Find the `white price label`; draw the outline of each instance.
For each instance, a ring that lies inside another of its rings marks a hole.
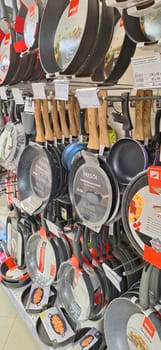
[[[159,53],[155,55],[144,56],[133,58],[132,59],[133,78],[134,82],[134,87],[138,89],[139,88],[157,88],[161,87],[161,66],[160,55]]]
[[[99,108],[100,106],[99,98],[98,97],[97,92],[97,88],[90,88],[86,89],[77,89],[75,95],[77,98],[81,109],[82,108]]]
[[[34,113],[34,102],[33,98],[31,98],[27,97],[25,100],[24,112],[30,113]]]
[[[122,280],[122,277],[121,277],[107,265],[104,263],[103,262],[102,266],[105,273],[108,279],[109,279],[119,292],[121,292],[121,289],[120,284]]]
[[[7,100],[6,87],[5,86],[1,86],[0,89],[0,96],[2,100]]]
[[[14,99],[16,104],[20,104],[23,105],[24,104],[24,100],[22,96],[22,93],[19,88],[12,88],[12,92],[13,96]]]
[[[67,80],[56,80],[54,81],[55,95],[55,99],[62,100],[68,100],[69,92],[69,81]]]
[[[46,99],[45,87],[45,83],[41,82],[43,83],[32,83],[32,87],[33,93],[35,99]]]
[[[59,227],[58,227],[52,222],[46,219],[45,220],[47,225],[50,232],[54,233],[57,237],[60,237],[60,232]]]

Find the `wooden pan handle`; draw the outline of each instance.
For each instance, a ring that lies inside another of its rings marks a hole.
[[[69,138],[69,130],[66,122],[65,107],[65,101],[61,100],[60,100],[57,102],[58,104],[59,113],[61,126],[62,133],[65,138]]]
[[[53,141],[54,139],[54,132],[52,130],[50,123],[49,116],[48,105],[48,101],[49,100],[45,99],[41,101],[42,107],[42,112],[43,118],[45,129],[45,139],[48,141]]]
[[[93,151],[98,151],[99,149],[99,140],[97,124],[98,124],[98,110],[95,108],[89,108],[88,111],[88,118],[89,134],[88,149],[95,150]]]
[[[76,98],[74,96],[74,110],[75,124],[77,129],[77,133],[78,135],[80,130],[79,129],[79,117],[80,109],[79,104]]]
[[[138,100],[140,101],[136,101],[135,114],[135,126],[133,136],[135,140],[144,141],[144,137],[143,120],[143,105],[144,101],[142,100]],[[144,97],[144,90],[137,90],[136,96],[139,97]]]
[[[100,145],[101,145],[107,148],[110,148],[110,143],[108,135],[107,118],[107,111],[108,103],[104,98],[102,104],[100,108],[98,108],[98,112],[99,128],[99,141]],[[99,97],[102,98],[106,97],[107,95],[107,94],[106,90],[100,90],[99,93]]]
[[[61,139],[62,135],[59,123],[58,111],[57,108],[57,102],[54,97],[52,97],[50,102],[51,106],[50,109],[51,107],[51,115],[53,124],[54,132],[55,137],[59,140]]]
[[[45,137],[43,129],[42,121],[41,116],[41,101],[37,99],[35,100],[34,101],[34,114],[36,129],[36,139],[35,137],[36,142],[40,143],[44,143],[45,141]]]
[[[88,121],[88,110],[86,110],[85,113],[85,120],[84,125],[86,133],[87,134],[89,134],[89,130]]]
[[[68,111],[69,123],[69,127],[70,135],[74,136],[72,137],[77,137],[78,135],[77,126],[75,122],[74,107],[74,96],[69,96],[68,105]]]
[[[152,100],[144,100],[143,109],[143,125],[144,133],[144,137],[150,139],[152,138],[151,123],[151,114]],[[153,91],[151,90],[144,90],[144,96],[151,96],[153,95]]]

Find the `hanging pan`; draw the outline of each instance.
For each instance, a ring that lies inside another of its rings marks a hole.
[[[41,22],[39,40],[39,47],[41,63],[43,68],[47,73],[52,73],[61,72],[65,74],[75,74],[83,64],[95,44],[99,23],[99,2],[96,0],[80,0],[78,4],[74,7],[66,0],[62,0],[55,2],[49,0],[45,7]],[[92,31],[90,30],[92,25]]]
[[[149,350],[149,349],[154,350],[161,347],[161,333],[160,329],[161,325],[161,321],[153,309],[148,309],[144,314],[144,309],[140,303],[140,299],[134,298],[120,297],[111,302],[111,303],[107,309],[105,316],[104,325],[104,330],[106,342],[109,350],[116,348],[119,350],[127,350],[137,348]],[[148,274],[143,276],[140,287],[142,296],[146,299],[149,292],[149,285],[151,273],[152,270],[150,265]]]
[[[146,149],[142,143],[137,140],[132,139],[129,133],[129,136],[118,140],[111,148],[109,154],[108,161],[119,183],[123,185],[127,185],[138,173],[146,169],[148,165],[149,161],[148,153]],[[137,112],[137,116],[135,126],[135,130],[139,132],[134,134],[138,139],[140,136],[140,128],[142,125],[142,120],[143,112],[142,108],[140,110],[140,103],[143,101],[136,101],[136,107],[138,107]],[[123,115],[127,122],[131,123],[128,102],[128,93],[125,93],[123,97],[122,104]],[[142,103],[141,106],[142,107]]]
[[[102,81],[106,85],[112,85],[117,84],[118,80],[122,77],[128,67],[135,52],[136,47],[136,43],[133,42],[127,35],[124,28],[121,16],[118,10],[115,8],[115,24],[113,37],[105,58],[105,60],[103,56],[102,62],[97,68],[91,78],[95,81]]]
[[[160,200],[160,196],[156,194],[149,192],[148,177],[147,170],[137,175],[129,185],[126,189],[123,195],[122,206],[122,219],[124,228],[127,235],[131,243],[138,252],[139,254],[143,256],[144,250],[144,246],[146,245],[150,247],[154,246],[157,250],[157,241],[159,245],[161,237],[160,236],[160,207],[161,209]],[[155,224],[155,230],[153,229]]]
[[[98,157],[99,147],[99,141],[97,125],[98,120],[97,117],[97,109],[92,108],[88,110],[89,139],[87,147],[89,151],[81,151],[81,157],[73,161],[71,169],[69,176],[69,192],[72,203],[81,222],[88,227],[94,230],[99,231],[101,226],[110,218],[113,201],[117,200],[113,196],[113,190],[114,182],[112,178],[113,176],[107,164],[102,158]]]

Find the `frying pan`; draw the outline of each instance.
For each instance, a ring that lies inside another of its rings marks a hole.
[[[74,142],[71,144],[67,145],[63,151],[61,159],[63,165],[69,172],[71,168],[72,161],[77,153],[84,149],[86,149],[86,143],[83,143],[81,140],[86,136],[86,132],[84,127],[85,117],[85,110],[80,110],[79,118],[80,120],[80,137],[79,135],[80,142]]]
[[[60,189],[61,170],[61,166],[60,157],[56,148],[51,147],[49,151],[49,145],[47,148],[36,145],[31,146],[27,146],[21,156],[19,161],[17,170],[18,186],[20,196],[20,200],[23,201],[23,206],[26,202],[23,200],[27,200],[27,205],[29,204],[30,207],[31,200],[36,200],[37,206],[35,209],[34,213],[40,213],[45,207],[48,203],[51,197],[56,198]],[[44,121],[46,128],[45,130],[46,134],[44,139],[43,130],[41,127],[41,105],[40,101],[36,102],[35,109],[35,118],[37,134],[36,140],[39,142],[44,141],[45,137],[48,141],[52,138],[53,141],[53,132],[49,129],[50,127],[48,117],[48,112],[47,101],[43,100],[42,104],[43,108],[43,113]],[[43,184],[46,183],[46,186]]]
[[[88,147],[87,145],[89,151],[82,151],[81,156],[78,160],[74,159],[71,170],[69,176],[69,193],[71,201],[74,207],[79,218],[84,225],[90,228],[95,231],[99,231],[101,226],[110,218],[113,201],[113,189],[114,183],[112,180],[112,176],[111,172],[105,162],[102,158],[97,156],[97,154],[99,147],[99,142],[97,126],[97,110],[93,108],[89,109],[88,110],[89,138]],[[89,187],[88,182],[90,185]]]
[[[123,185],[127,185],[136,175],[147,168],[149,160],[148,153],[146,149],[142,144],[142,143],[136,140],[131,139],[130,137],[126,137],[118,140],[111,148],[109,154],[108,161],[119,183]],[[127,101],[123,102],[123,106],[124,110],[123,112],[127,119],[130,119],[129,109]],[[142,118],[142,110],[138,113],[136,121],[140,126]],[[141,129],[136,127],[138,126],[135,123],[135,130]],[[140,135],[140,130],[139,133]],[[128,99],[128,95],[127,96]]]
[[[142,42],[149,43],[153,43],[147,35],[143,31],[140,24],[140,19],[137,17],[128,15],[127,9],[123,9],[122,16],[125,29],[130,39],[136,43]]]
[[[22,287],[22,286],[27,284],[31,281],[28,272],[27,273],[26,269],[18,269],[17,265],[14,259],[10,256],[3,261],[3,262],[0,267],[0,274],[2,278],[2,283],[8,287],[18,288]]]
[[[57,245],[52,234],[50,237],[41,234],[42,230],[41,230],[31,236],[28,240],[26,246],[26,263],[29,274],[32,280],[42,287],[49,286],[55,281],[57,274],[57,270],[60,264],[60,259],[59,255],[55,253],[57,250]]]
[[[138,18],[140,25],[141,29],[143,32],[150,40],[155,42],[160,40],[161,36],[160,21],[161,11],[159,7],[158,9],[154,9],[148,14],[143,15]]]
[[[99,21],[99,5],[98,1],[92,0],[86,0],[80,1],[77,13],[68,16],[69,7],[69,3],[67,0],[63,0],[56,2],[49,0],[46,5],[44,11],[41,22],[39,40],[39,47],[41,63],[44,70],[48,73],[63,72],[63,74],[75,74],[79,69],[89,54],[94,44],[97,33]],[[71,33],[74,33],[74,40],[71,36]],[[91,24],[93,29],[91,33]],[[69,49],[69,43],[71,48]]]
[[[100,289],[100,279],[94,270],[85,263],[83,261],[80,251],[80,238],[82,229],[80,225],[74,237],[74,251],[75,255],[68,261],[60,265],[58,273],[59,285],[59,294],[61,301],[71,318],[76,321],[83,321],[83,320],[99,318],[102,313],[102,304],[98,303],[95,297],[98,286]]]
[[[147,170],[137,175],[125,190],[123,195],[122,206],[122,219],[124,228],[127,235],[131,243],[140,255],[143,255],[144,249],[144,245],[151,247],[152,242],[160,238],[160,223],[158,214],[160,209],[160,197],[155,194],[149,192]],[[147,222],[150,224],[147,227]],[[154,229],[154,222],[155,224],[155,232]],[[144,219],[142,218],[144,214]]]
[[[3,131],[0,136],[1,161],[3,166],[7,169],[11,170],[16,168],[19,158],[22,152],[25,147],[27,141],[26,138],[24,128],[20,120],[17,117],[17,121],[15,118],[15,112],[16,114],[15,106],[15,102],[13,99],[10,103],[9,110],[9,121],[5,126]]]
[[[155,165],[160,165],[160,152],[161,136],[160,129],[161,111],[159,110],[157,110],[157,112],[155,116],[154,127],[154,136],[152,138],[148,148],[150,156],[150,161]]]
[[[105,0],[101,1],[99,1],[99,10],[100,14],[99,25],[97,33],[95,40],[95,42],[90,53],[85,60],[84,63],[78,71],[76,76],[90,76],[96,69],[102,61],[103,57],[105,58],[106,53],[110,45],[112,39],[114,27],[114,9],[111,7],[106,6]]]
[[[137,341],[137,345],[139,345],[146,349],[156,349],[161,343],[161,337],[160,326],[161,322],[154,311],[149,312],[144,314],[144,307],[147,303],[146,301],[148,297],[149,290],[148,289],[151,277],[151,273],[153,268],[149,264],[148,268],[145,268],[141,279],[139,299],[140,303],[138,303],[138,300],[120,297],[120,298],[114,300],[109,306],[106,312],[105,317],[104,325],[105,337],[109,350],[115,347],[119,350],[123,348],[129,350],[133,343],[136,347],[136,339]],[[143,302],[143,308],[141,307]]]
[[[16,33],[16,50],[21,53],[31,51],[37,48],[38,44],[38,39],[40,23],[41,18],[43,10],[43,6],[40,0],[36,1],[34,0],[30,0],[29,2],[24,0],[20,2],[20,7],[16,17],[14,28]],[[31,57],[27,59],[33,62],[35,61],[33,68],[33,72],[31,78],[24,75],[24,79],[30,78],[30,80],[40,80],[43,76],[43,72],[42,68],[40,64],[40,59],[38,54],[36,52],[35,54],[31,53]]]
[[[96,70],[92,76],[93,81],[103,81],[103,85],[112,85],[117,84],[118,81],[122,76],[128,67],[131,61],[131,57],[134,55],[136,47],[136,43],[133,42],[127,35],[122,24],[122,20],[119,11],[115,8],[115,24],[113,37],[109,48],[106,55],[105,59],[103,58],[102,62]]]
[[[40,312],[43,311],[43,310],[53,306],[55,302],[57,296],[57,292],[54,286],[51,286],[50,290],[50,294],[49,299],[47,304],[42,306],[42,310],[38,309],[39,310],[32,310],[32,313]],[[29,286],[25,289],[24,290],[22,293],[21,297],[21,301],[25,309],[27,304],[31,288],[31,285]],[[30,310],[26,310],[26,312],[30,312]]]

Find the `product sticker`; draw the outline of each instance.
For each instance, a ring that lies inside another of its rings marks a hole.
[[[24,103],[24,99],[23,99],[21,90],[18,88],[12,88],[12,93],[16,104],[19,104],[23,105]]]
[[[93,327],[78,341],[74,344],[73,345],[73,350],[90,350],[92,347],[92,350],[95,344],[96,346],[97,342],[99,342],[102,337],[102,335],[97,329]]]
[[[103,262],[102,266],[105,273],[108,279],[109,279],[119,292],[121,292],[121,288],[120,286],[122,279],[122,277],[121,277],[112,269],[107,265],[104,263]]]
[[[70,0],[70,3],[68,13],[68,17],[69,17],[77,13],[78,11],[79,4],[80,0]]]
[[[34,98],[35,99],[46,99],[45,87],[45,83],[41,82],[39,83],[32,83],[32,87]]]
[[[84,109],[85,108],[99,108],[100,106],[100,101],[99,101],[97,88],[87,88],[85,89],[76,89],[75,95],[78,100],[80,107],[80,108]]]
[[[132,67],[133,73],[134,87],[138,89],[139,88],[156,88],[161,86],[161,69],[160,54],[158,53],[159,54],[143,56],[134,58],[131,58]]]
[[[55,97],[55,99],[59,100],[63,100],[67,101],[69,96],[69,81],[67,80],[54,80]]]
[[[12,269],[14,270],[8,270],[6,274],[6,277],[16,279],[18,279],[23,276],[27,273],[27,269],[23,269],[23,270],[16,268]]]
[[[1,86],[0,89],[0,96],[2,100],[7,100],[6,87],[5,86]]]
[[[72,341],[75,335],[75,333],[69,324],[62,311],[57,307],[52,307],[47,310],[40,313],[40,317],[46,331],[50,339],[53,343],[53,346],[58,344],[64,343],[68,340]]]
[[[127,334],[129,349],[132,350],[153,350],[160,349],[161,347],[161,340],[156,330],[156,329],[149,318],[145,317],[143,314],[139,313],[134,313],[129,319],[127,325]]]
[[[48,302],[50,294],[50,287],[47,287],[43,288],[38,285],[35,283],[34,282],[31,286],[30,292],[28,298],[25,309],[28,311],[34,310],[32,311],[37,311],[41,310],[44,306],[48,304]]]
[[[87,162],[80,166],[77,170],[74,177],[73,186],[73,199],[76,212],[79,217],[84,224],[89,228],[93,229],[97,232],[100,228],[107,220],[109,216],[111,210],[112,202],[112,189],[110,181],[105,173],[101,167],[97,166],[99,163],[92,164],[90,157],[84,161]]]

